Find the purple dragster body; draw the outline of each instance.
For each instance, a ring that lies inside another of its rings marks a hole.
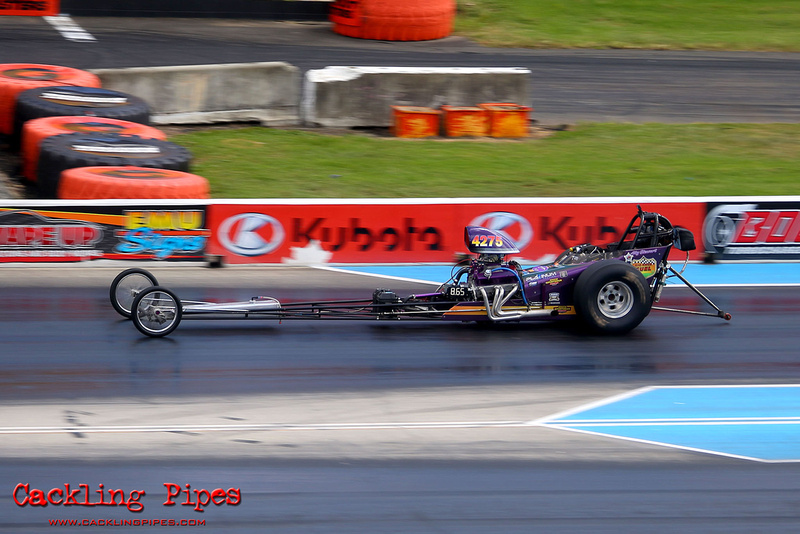
[[[171,333],[183,318],[217,318],[235,316],[246,319],[318,319],[425,320],[508,322],[567,319],[577,320],[589,330],[599,333],[620,334],[636,328],[652,309],[718,317],[728,320],[732,317],[719,308],[669,264],[668,257],[672,248],[687,252],[694,249],[694,238],[688,230],[673,226],[663,215],[645,212],[640,208],[619,240],[603,246],[586,244],[568,248],[552,263],[525,268],[506,257],[520,252],[512,239],[503,232],[475,226],[466,226],[464,236],[467,249],[476,256],[456,265],[453,276],[434,292],[400,297],[390,290],[377,288],[370,299],[302,302],[281,302],[271,297],[255,297],[249,301],[224,303],[183,301],[168,289],[160,287],[152,274],[142,269],[129,269],[119,274],[110,287],[111,304],[119,313],[132,319],[137,329],[148,336],[160,337]],[[676,277],[715,310],[708,312],[656,307],[667,277]]]

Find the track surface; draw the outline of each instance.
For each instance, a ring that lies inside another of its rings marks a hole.
[[[0,500],[0,529],[16,532],[46,531],[48,519],[206,519],[206,527],[242,532],[472,532],[586,531],[791,532],[797,528],[800,464],[762,464],[531,425],[532,421],[646,385],[784,383],[800,380],[795,319],[800,303],[800,288],[708,288],[705,292],[734,314],[734,322],[653,312],[630,336],[615,338],[587,336],[569,327],[549,324],[487,328],[437,323],[185,321],[168,339],[146,339],[110,308],[106,289],[119,268],[3,268],[0,286],[0,332],[2,336],[0,482],[7,492]],[[370,295],[373,288],[389,286],[401,293],[427,290],[428,286],[301,268],[170,268],[154,269],[160,282],[188,298],[238,300],[259,294],[298,299]],[[18,507],[9,492],[19,482],[46,490],[66,483],[145,490],[145,511],[134,515],[123,507]],[[244,497],[240,506],[210,506],[201,514],[189,506],[164,507],[167,482],[196,489],[239,487]],[[669,288],[664,304],[693,305],[684,290]]]

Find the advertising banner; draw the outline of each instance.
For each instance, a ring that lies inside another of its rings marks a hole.
[[[59,0],[0,0],[0,16],[5,15],[32,16],[53,16],[59,14],[60,9],[59,4]]]
[[[520,250],[519,259],[540,263],[550,261],[566,248],[582,243],[603,244],[615,241],[637,212],[636,201],[582,202],[484,202],[461,199],[455,201],[409,201],[289,202],[262,204],[219,203],[209,206],[209,226],[212,232],[207,253],[224,256],[226,263],[370,263],[451,262],[456,254],[467,252],[463,237],[465,226],[474,225],[503,231],[510,235]],[[643,210],[659,212],[673,223],[689,229],[699,236],[705,211],[704,203],[662,202],[643,204]],[[691,259],[699,259],[703,251],[694,251]]]
[[[707,204],[707,213],[703,225],[702,240],[706,253],[716,260],[800,260],[800,200],[787,200],[742,202],[716,202]]]
[[[205,250],[210,233],[206,225],[206,205],[144,206],[70,206],[0,208],[0,262],[72,262],[99,259],[201,261],[205,259]]]

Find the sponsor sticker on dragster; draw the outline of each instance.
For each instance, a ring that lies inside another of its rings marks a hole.
[[[754,202],[752,203],[707,203],[707,214],[704,221],[702,234],[705,252],[723,260],[800,260],[800,202]]]
[[[624,261],[640,271],[645,278],[649,278],[656,274],[661,255],[657,249],[643,249],[641,250],[635,250],[628,253],[623,257]]]
[[[0,262],[80,261],[98,259],[194,260],[203,259],[210,231],[205,228],[205,206],[176,206],[153,208],[123,207],[99,207],[87,208],[70,206],[41,209],[0,209]]]

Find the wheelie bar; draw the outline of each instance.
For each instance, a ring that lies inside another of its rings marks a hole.
[[[718,317],[728,321],[732,318],[731,314],[724,311],[720,308],[697,288],[670,265],[668,269],[696,294],[714,309],[717,313],[704,312],[655,306],[651,306],[653,310],[665,311],[688,314],[714,317]]]

